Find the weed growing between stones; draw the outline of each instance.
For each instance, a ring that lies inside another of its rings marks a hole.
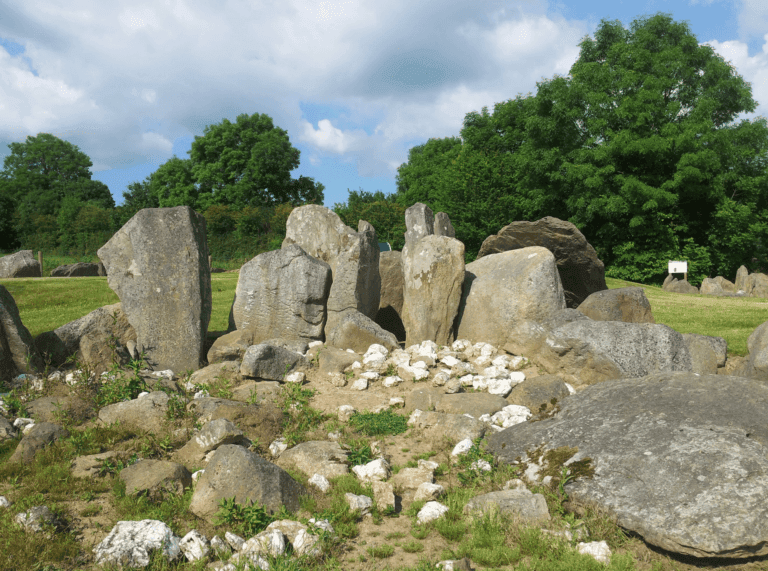
[[[320,428],[323,422],[330,418],[322,412],[311,407],[308,403],[314,394],[314,390],[302,388],[299,383],[287,383],[283,385],[278,405],[283,412],[283,436],[290,447],[310,439],[309,435]]]
[[[214,524],[219,525],[226,525],[245,537],[252,537],[265,529],[271,522],[283,519],[292,519],[293,515],[282,506],[275,514],[270,514],[264,507],[254,503],[246,504],[237,503],[234,497],[222,499],[219,503],[219,509],[214,517]]]
[[[404,432],[408,429],[406,417],[396,414],[389,408],[377,413],[367,412],[353,414],[349,421],[350,426],[355,430],[367,436],[392,435],[400,434]]]

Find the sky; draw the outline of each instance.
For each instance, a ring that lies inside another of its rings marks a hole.
[[[152,2],[84,0],[3,0],[0,4],[0,106],[0,159],[9,154],[8,144],[47,132],[76,145],[93,160],[93,178],[106,183],[119,205],[128,184],[142,180],[174,155],[186,159],[195,136],[203,135],[205,127],[242,114],[267,113],[287,133],[293,146],[300,150],[300,165],[291,176],[308,175],[325,186],[325,205],[347,201],[348,190],[395,192],[397,167],[407,161],[409,149],[432,138],[458,136],[466,113],[536,91],[536,82],[567,73],[578,56],[580,39],[593,34],[602,20],[620,20],[627,28],[635,18],[662,12],[687,23],[699,42],[711,45],[752,86],[757,112],[739,116],[748,119],[768,114],[768,2],[760,0],[567,0],[558,3],[534,0],[400,0],[324,1],[314,0],[208,1],[156,0]]]

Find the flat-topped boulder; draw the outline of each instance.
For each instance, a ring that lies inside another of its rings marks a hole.
[[[568,308],[575,308],[592,293],[608,289],[605,280],[605,271],[603,262],[598,258],[595,250],[576,226],[569,222],[549,216],[534,222],[524,221],[516,221],[501,229],[497,235],[489,236],[483,243],[477,256],[477,260],[492,254],[534,246],[545,247],[554,254],[566,300]]]
[[[77,262],[79,263],[58,266],[58,267],[51,271],[51,277],[93,277],[106,276],[106,271],[102,263],[91,263]]]
[[[639,287],[627,287],[600,291],[591,294],[579,305],[578,310],[591,319],[599,321],[618,321],[638,323],[655,323],[650,304],[643,289]]]
[[[0,279],[38,277],[42,276],[40,264],[34,255],[32,250],[23,250],[12,254],[0,257]]]
[[[596,506],[616,518],[618,525],[640,535],[647,542],[673,552],[699,557],[746,558],[768,554],[768,507],[764,500],[768,491],[768,387],[761,381],[721,375],[696,375],[692,373],[667,373],[629,380],[612,381],[594,385],[564,400],[560,411],[551,419],[515,425],[489,437],[489,450],[502,462],[510,463],[543,446],[543,451],[571,447],[573,456],[568,462],[590,459],[594,477],[579,477],[564,486],[572,504]]]
[[[109,285],[120,298],[123,310],[136,333],[139,351],[146,351],[149,363],[156,370],[170,369],[179,374],[189,370],[196,370],[205,359],[204,348],[212,308],[211,285],[205,218],[187,206],[171,208],[152,208],[140,210],[97,252],[107,271]]]

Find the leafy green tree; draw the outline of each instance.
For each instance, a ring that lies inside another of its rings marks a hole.
[[[190,159],[181,159],[175,156],[159,167],[150,177],[150,191],[155,197],[159,207],[172,207],[186,205],[193,208],[197,208],[198,190]]]
[[[349,195],[347,202],[335,204],[333,209],[340,217],[344,223],[356,230],[360,220],[365,220],[372,224],[376,230],[379,241],[388,242],[394,250],[401,250],[404,244],[405,222],[405,207],[395,200],[395,195],[385,195],[382,191],[368,192],[361,189],[352,192],[348,189]]]
[[[204,135],[195,137],[190,153],[192,169],[198,188],[197,209],[204,210],[213,204],[230,205],[238,209],[247,206],[269,206],[286,202],[301,204],[308,202],[322,202],[322,185],[315,184],[311,178],[302,177],[294,182],[289,173],[299,166],[300,151],[291,145],[286,131],[275,126],[269,116],[256,113],[250,116],[246,114],[239,115],[234,123],[224,119],[220,124],[206,126]]]
[[[79,213],[84,205],[82,201],[73,196],[64,196],[56,219],[59,236],[59,246],[66,251],[71,251],[75,247],[77,240],[77,234],[76,221]]]
[[[15,205],[11,197],[0,191],[0,251],[4,250],[6,251],[15,250],[20,244],[18,240],[14,220]]]

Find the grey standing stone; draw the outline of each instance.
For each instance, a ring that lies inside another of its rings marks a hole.
[[[637,379],[612,381],[591,386],[563,401],[562,410],[551,419],[513,426],[489,437],[489,450],[501,461],[509,463],[544,444],[545,450],[568,446],[579,450],[570,461],[590,459],[595,471],[593,478],[580,477],[564,486],[574,505],[595,505],[615,517],[619,526],[639,534],[646,541],[667,550],[697,557],[748,558],[768,554],[768,441],[768,387],[762,381],[722,375],[695,375],[691,373],[665,373]]]
[[[248,348],[244,355],[240,370],[241,375],[249,377],[275,381],[283,381],[286,374],[300,368],[307,367],[309,363],[302,355],[282,347],[262,343]]]
[[[435,215],[434,230],[434,234],[440,236],[445,236],[455,238],[455,230],[447,214],[443,212],[439,212]]]
[[[743,371],[744,376],[764,380],[768,380],[768,320],[757,327],[748,337],[747,344],[749,355]]]
[[[423,203],[417,203],[406,209],[405,214],[405,221],[407,230],[405,234],[405,241],[406,245],[418,242],[422,238],[435,234],[434,227],[434,215],[431,209]]]
[[[42,360],[29,331],[22,323],[18,309],[14,299],[4,286],[0,285],[0,382],[7,381],[20,373],[32,373],[42,369]]]
[[[356,311],[352,311],[345,314],[335,327],[327,333],[326,345],[342,349],[351,349],[360,353],[365,353],[371,344],[381,344],[389,350],[393,350],[399,347],[396,335],[384,329],[371,319]]]
[[[692,368],[692,372],[702,374],[717,374],[718,368],[724,367],[727,359],[727,343],[725,339],[721,337],[708,336],[696,334],[682,334],[686,346],[691,356]]]
[[[386,330],[394,334],[399,341],[405,341],[405,331],[402,321],[402,314],[404,295],[404,279],[402,261],[402,253],[398,251],[389,251],[380,253],[380,262],[379,266],[381,279],[381,292],[379,310],[375,319],[376,323]]]
[[[442,236],[427,235],[416,242],[406,243],[402,256],[404,280],[404,300],[402,320],[406,331],[406,346],[414,345],[430,339],[440,345],[448,345],[453,340],[454,324],[462,293],[462,287],[464,280],[464,245],[458,240]]]
[[[627,287],[600,291],[591,294],[579,305],[578,310],[591,319],[598,321],[618,321],[640,323],[655,323],[650,304],[643,289],[639,287]]]
[[[700,293],[703,295],[712,295],[716,296],[721,295],[725,292],[722,287],[718,282],[711,278],[704,278],[701,284],[700,289]]]
[[[332,330],[347,311],[355,310],[373,319],[378,311],[380,294],[379,249],[376,233],[371,225],[360,225],[363,231],[357,232],[344,224],[336,213],[320,205],[308,205],[293,209],[286,223],[286,237],[282,245],[283,249],[297,243],[308,254],[328,264],[332,272],[332,283],[328,297],[326,330]]]
[[[502,346],[509,340],[511,332],[518,323],[525,321],[542,322],[567,306],[554,255],[544,247],[529,247],[487,256],[467,265],[465,274],[463,292],[457,318],[458,325],[457,338],[470,340],[474,342],[486,342],[498,347]]]
[[[745,290],[745,281],[749,274],[748,269],[743,265],[738,268],[735,279],[735,289],[738,291]]]
[[[10,255],[0,257],[0,279],[38,277],[42,277],[41,267],[32,250],[23,250]]]
[[[332,281],[332,272],[328,264],[310,256],[299,245],[293,244],[282,249],[258,255],[241,268],[229,321],[230,329],[253,331],[253,344],[276,337],[309,341],[322,340],[326,317],[326,307]]]
[[[157,370],[170,369],[178,373],[198,369],[205,357],[204,348],[212,307],[211,284],[205,218],[187,206],[171,208],[142,209],[127,222],[97,253],[107,269],[109,287],[116,292],[122,303],[122,307],[137,335],[137,345],[147,352],[150,364]]]

